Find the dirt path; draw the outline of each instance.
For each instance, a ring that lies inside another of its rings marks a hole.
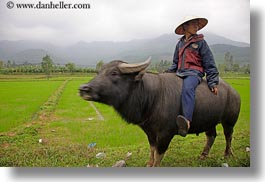
[[[67,84],[71,79],[67,79],[54,91],[45,103],[41,106],[39,111],[32,116],[32,120],[45,120],[49,118],[52,112],[53,113],[55,109],[55,108],[58,103],[65,88]]]
[[[104,118],[97,108],[95,106],[93,103],[94,102],[89,101],[90,106],[94,109],[98,116],[99,120],[104,121]]]

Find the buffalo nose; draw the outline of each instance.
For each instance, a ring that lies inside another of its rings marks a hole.
[[[81,91],[90,91],[92,89],[86,84],[82,85],[79,87],[80,92]]]

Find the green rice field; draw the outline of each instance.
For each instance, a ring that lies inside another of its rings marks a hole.
[[[143,131],[137,126],[125,123],[120,117],[111,107],[102,104],[85,101],[78,96],[78,89],[80,85],[89,81],[93,77],[89,76],[57,76],[47,80],[45,77],[32,75],[16,76],[0,75],[0,167],[4,166],[29,167],[85,167],[89,166],[100,167],[110,167],[117,161],[125,159],[127,167],[144,167],[149,157],[149,146],[147,138]],[[234,156],[227,158],[223,157],[225,146],[225,141],[221,125],[217,125],[217,137],[208,158],[204,160],[199,160],[199,156],[204,146],[206,137],[203,133],[198,136],[194,135],[189,135],[184,138],[177,136],[174,137],[161,163],[161,167],[221,167],[224,163],[232,167],[250,167],[250,102],[250,78],[246,77],[238,78],[223,78],[240,93],[242,102],[240,115],[234,130],[232,146]],[[104,157],[98,159],[96,156],[99,152],[104,153]],[[89,147],[88,145],[94,143],[95,146]],[[125,156],[131,153],[130,157]]]

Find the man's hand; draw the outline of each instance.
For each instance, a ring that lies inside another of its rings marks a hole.
[[[212,89],[211,87],[211,91],[215,94],[213,95],[216,95],[218,94],[218,90],[217,87],[213,87]]]

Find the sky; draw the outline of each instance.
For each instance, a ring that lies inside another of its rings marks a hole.
[[[25,40],[44,41],[59,45],[70,45],[82,41],[86,42],[97,41],[129,41],[135,39],[139,39],[154,38],[164,34],[172,34],[179,22],[187,15],[194,15],[204,17],[208,19],[208,25],[197,33],[209,32],[217,34],[233,40],[250,43],[250,0],[1,0],[0,5],[0,40]],[[66,4],[70,3],[83,4],[85,3],[90,5],[90,9],[20,9],[16,8],[16,3],[51,3],[55,4],[62,1]],[[10,6],[10,1],[14,2],[14,7],[10,9],[6,7],[8,3]]]

